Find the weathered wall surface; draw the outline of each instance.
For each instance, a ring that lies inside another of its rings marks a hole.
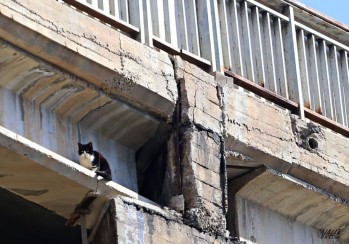
[[[222,112],[217,89],[217,84],[213,77],[190,63],[182,61],[179,57],[175,57],[174,62],[176,79],[179,85],[180,95],[180,113],[179,126],[180,130],[179,135],[181,142],[181,154],[182,176],[183,191],[186,213],[185,213],[188,223],[204,231],[211,231],[224,236],[225,230],[225,204],[226,196],[225,187],[226,183],[224,159],[222,154],[223,150],[222,131]]]
[[[177,57],[171,61],[168,54],[155,50],[132,39],[100,22],[73,9],[60,1],[52,1],[48,4],[29,0],[17,1],[0,0],[0,38],[5,40],[2,44],[0,58],[2,67],[0,85],[0,125],[70,159],[77,161],[76,141],[94,141],[111,162],[114,180],[131,189],[137,190],[137,167],[140,172],[150,167],[148,178],[161,173],[161,182],[150,182],[160,189],[168,189],[167,201],[178,213],[151,209],[134,202],[118,198],[113,201],[94,238],[95,243],[104,242],[132,242],[215,243],[225,243],[227,211],[235,211],[227,206],[228,193],[227,188],[226,158],[232,151],[249,157],[259,164],[264,164],[286,175],[291,175],[327,191],[338,197],[348,200],[349,172],[347,168],[349,140],[320,126],[300,120],[295,116],[271,103],[233,86],[233,80],[229,78],[218,78]],[[263,236],[274,230],[263,225],[256,230],[257,223],[269,221],[289,229],[276,237],[282,239],[287,238],[296,241],[315,237],[314,230],[240,198],[235,209],[242,217],[238,233],[247,240],[271,240]],[[160,168],[148,166],[154,162],[167,166],[157,172]],[[159,124],[169,126],[159,133]],[[149,193],[161,198],[161,192]],[[107,225],[108,233],[102,233]]]
[[[112,174],[114,181],[132,190],[137,191],[136,170],[134,155],[135,151],[109,138],[90,127],[86,127],[82,126],[78,123],[73,123],[68,118],[59,116],[53,113],[49,110],[39,106],[12,93],[6,89],[0,88],[0,125],[43,146],[48,149],[57,153],[77,163],[79,162],[78,147],[76,142],[80,142],[86,143],[90,141],[94,143],[95,148],[103,153],[110,163]]]
[[[157,117],[170,121],[177,96],[177,90],[172,63],[166,54],[158,52],[83,14],[78,12],[62,2],[53,1],[49,4],[27,1],[0,1],[0,37],[7,41],[1,41],[1,91],[0,119],[1,125],[78,163],[77,142],[93,142],[97,150],[101,151],[110,162],[114,180],[130,189],[137,191],[137,180],[135,160],[135,153],[156,131],[158,124]],[[32,54],[45,60],[37,60]],[[24,52],[16,48],[24,48]],[[62,69],[70,71],[66,74]],[[47,60],[51,65],[44,64]],[[52,64],[58,66],[57,70]],[[143,112],[138,111],[141,107]]]
[[[349,139],[333,132],[313,123],[299,120],[297,116],[291,115],[289,111],[278,107],[271,103],[240,89],[229,88],[226,85],[223,89],[224,95],[225,107],[226,149],[239,152],[282,172],[289,174],[316,186],[326,190],[342,198],[348,199],[349,172],[348,167],[349,149]],[[307,142],[310,137],[314,137],[318,144],[316,149],[312,149],[307,146]],[[226,84],[233,83],[232,79],[226,78]]]
[[[295,221],[252,202],[238,197],[236,201],[238,217],[238,227],[240,231],[239,233],[242,241],[246,241],[247,244],[254,243],[266,243],[270,244],[291,243],[324,244],[328,244],[337,243],[337,244],[346,243],[345,241],[342,242],[338,240],[334,240],[326,238],[321,239],[321,231],[312,228],[299,222]]]
[[[177,96],[177,90],[171,62],[167,54],[158,52],[128,37],[100,22],[76,10],[61,2],[51,0],[49,5],[34,1],[11,1],[1,0],[0,31],[0,37],[25,50],[101,88],[111,95],[117,95],[118,99],[123,99],[134,106],[141,107],[147,111],[162,117],[167,118],[171,116]]]
[[[93,238],[92,243],[112,243],[110,242],[101,242],[105,240],[116,240],[117,243],[180,243],[235,243],[232,241],[227,239],[216,237],[207,233],[203,233],[184,224],[182,218],[178,214],[173,211],[165,210],[165,211],[158,208],[148,208],[137,203],[129,199],[115,198],[111,202],[108,210]],[[107,225],[112,226],[116,226],[116,230],[107,232],[105,228]]]

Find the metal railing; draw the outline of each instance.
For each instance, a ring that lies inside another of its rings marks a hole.
[[[187,59],[213,71],[223,72],[227,71],[238,75],[273,93],[277,96],[295,103],[302,119],[310,111],[337,122],[339,126],[348,126],[349,120],[349,84],[348,47],[305,25],[294,20],[293,6],[289,6],[282,13],[272,9],[254,0],[83,0],[64,0],[71,5],[78,3],[117,22],[115,27],[135,36],[142,42],[163,49],[169,53],[181,55]]]
[[[303,97],[305,106],[347,127],[349,116],[349,91],[348,54],[349,48],[346,46],[302,24],[296,23],[299,54],[299,63],[301,74]]]

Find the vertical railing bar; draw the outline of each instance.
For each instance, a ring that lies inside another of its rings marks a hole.
[[[286,54],[285,52],[287,64],[287,76],[288,80],[289,88],[290,99],[295,101],[299,103],[299,115],[301,119],[305,120],[304,107],[300,74],[298,60],[298,53],[296,39],[295,25],[294,12],[293,7],[289,6],[286,9],[289,19],[289,23],[288,23],[286,35],[287,45],[285,48]]]
[[[284,45],[282,33],[282,23],[280,18],[276,17],[275,37],[276,47],[276,54],[278,58],[276,63],[278,68],[278,71],[279,83],[281,95],[288,99],[289,99],[287,80],[286,67],[285,62]]]
[[[155,11],[157,11],[158,17],[158,22],[156,24],[158,25],[158,29],[159,31],[158,36],[160,39],[165,41],[166,38],[165,33],[165,25],[164,10],[164,6],[163,1],[165,0],[156,0],[156,7],[157,7]]]
[[[211,17],[211,12],[212,14],[210,0],[200,0],[198,1],[197,2],[197,7],[198,13],[197,11],[198,23],[198,29],[200,38],[200,46],[202,57],[207,60],[211,61],[211,66],[212,70],[210,71],[215,71],[216,67],[216,59],[214,47],[213,25]]]
[[[109,3],[109,14],[113,16],[117,15],[115,13],[115,5],[114,0],[107,0]]]
[[[345,102],[345,113],[346,111],[345,121],[344,125],[347,126],[349,125],[349,70],[348,57],[348,53],[344,50],[342,50],[340,54],[341,70],[342,79],[343,87],[343,95]]]
[[[137,40],[141,42],[141,43],[145,43],[145,42],[149,44],[149,41],[146,42],[145,38],[147,34],[148,36],[149,31],[147,25],[144,20],[146,18],[148,19],[147,15],[151,13],[147,13],[146,8],[146,6],[144,8],[143,4],[143,0],[129,0],[128,4],[129,20],[130,24],[131,24],[139,28],[140,32],[138,36],[137,35]],[[146,5],[146,1],[147,0],[144,0],[144,4]]]
[[[142,43],[150,43],[145,41],[145,35],[146,37],[148,31],[144,22],[146,18],[146,14],[147,8],[146,3],[143,3],[143,0],[128,0],[128,1],[129,23],[139,28],[139,33],[136,39]]]
[[[341,89],[340,83],[341,83],[339,72],[337,49],[335,45],[331,45],[329,48],[330,63],[330,67],[331,85],[333,85],[333,95],[334,95],[333,99],[335,114],[335,118],[338,123],[343,124],[344,119],[344,115],[342,103],[343,102],[342,98]]]
[[[266,62],[267,70],[267,79],[265,85],[266,88],[269,89],[274,92],[277,92],[276,78],[275,65],[274,57],[274,53],[273,49],[274,49],[272,38],[271,24],[270,15],[267,11],[263,13],[263,17],[264,37],[265,42],[264,40],[265,48],[264,46]]]
[[[114,3],[113,4],[114,16],[118,19],[120,19],[120,14],[119,1],[117,0],[112,0],[110,1]]]
[[[299,56],[300,72],[302,88],[303,90],[304,106],[310,109],[314,110],[314,106],[310,93],[311,88],[310,87],[309,81],[308,66],[307,68],[308,62],[307,55],[306,51],[304,30],[299,30],[297,33],[297,42],[299,50]]]
[[[342,49],[347,51],[347,52],[349,51],[349,47],[331,38],[330,37],[319,32],[314,29],[303,24],[298,22],[295,22],[298,27],[318,37],[319,38],[324,40],[329,43],[333,44]]]
[[[119,0],[120,15],[120,19],[121,19],[126,22],[129,23],[129,19],[128,6],[128,0]],[[114,0],[116,1],[118,0]]]
[[[229,34],[228,23],[228,19],[227,15],[228,15],[226,3],[226,0],[218,0],[218,7],[220,22],[220,28],[222,44],[223,58],[224,68],[227,70],[232,70],[232,66],[231,57],[232,56],[229,38],[230,32]]]
[[[92,0],[91,2],[92,8],[97,10],[98,8],[98,0]]]
[[[186,0],[178,0],[177,3],[176,9],[177,9],[176,19],[177,25],[177,33],[179,33],[180,34],[176,37],[178,38],[177,40],[179,48],[181,48],[187,51],[189,51],[188,44],[188,39],[187,20],[186,16],[187,14],[186,10],[185,3]]]
[[[253,64],[253,57],[251,39],[250,31],[249,16],[248,12],[249,8],[247,3],[248,2],[245,1],[241,2],[242,6],[241,12],[242,16],[242,37],[244,41],[243,49],[244,51],[244,57],[246,73],[246,77],[252,81],[255,81],[254,67]]]
[[[313,92],[312,96],[313,106],[315,107],[311,108],[317,112],[317,113],[322,114],[323,110],[322,105],[321,91],[319,74],[318,61],[316,43],[315,36],[311,34],[312,35],[308,35],[309,45],[309,71],[310,69],[309,76],[309,81],[311,85],[310,87]]]
[[[238,4],[236,0],[234,0],[227,2],[231,5],[229,6],[231,7],[227,8],[230,13],[228,16],[228,25],[229,39],[231,46],[230,46],[232,54],[230,63],[232,64],[232,68],[231,66],[232,71],[244,77],[245,75],[243,66],[242,55],[242,49],[240,39],[239,20],[239,16],[238,12],[237,5]]]
[[[140,11],[141,9],[145,10],[143,14],[143,19],[141,15],[139,15],[141,24],[143,20],[144,28],[144,32],[141,32],[141,34],[140,38],[144,38],[144,42],[148,44],[151,48],[153,45],[153,20],[154,16],[152,14],[151,4],[150,1],[152,0],[137,0],[141,3],[140,7]],[[141,11],[140,14],[142,13]]]
[[[255,60],[255,64],[257,76],[256,77],[256,81],[259,85],[264,86],[265,80],[266,80],[264,66],[263,48],[262,41],[261,32],[260,17],[259,8],[254,6],[251,10],[254,39],[254,46],[255,50],[254,54]]]
[[[178,48],[177,38],[176,19],[176,9],[174,0],[163,0],[164,15],[165,37],[166,42],[170,43],[174,47]]]
[[[169,1],[172,1],[170,0],[162,0],[163,8],[164,25],[165,37],[163,40],[164,41],[171,44],[171,29],[170,18],[170,14]],[[171,12],[173,12],[173,9],[171,9]]]
[[[322,91],[323,97],[322,95],[325,116],[331,119],[335,119],[333,115],[332,96],[330,81],[329,71],[327,53],[327,45],[325,41],[320,39],[319,44],[319,51],[320,51],[319,55],[320,55],[319,59],[321,66],[321,77]]]
[[[125,2],[125,6],[126,18],[126,22],[129,23],[130,23],[130,19],[129,8],[129,0],[124,0]]]
[[[201,54],[199,38],[198,22],[197,9],[196,4],[196,0],[188,0],[188,22],[187,20],[188,26],[188,35],[189,51],[201,57],[202,56]]]
[[[164,13],[163,0],[150,0],[150,2],[152,17],[153,34],[159,38],[160,39],[165,41],[165,34],[164,17]]]
[[[97,2],[98,6],[98,9],[104,11],[103,1],[105,0],[98,0],[98,4]]]
[[[213,54],[215,57],[216,65],[214,68],[212,65],[212,71],[224,72],[223,54],[222,51],[222,41],[220,29],[220,23],[218,7],[217,0],[211,0],[211,13],[209,16],[212,20],[212,31],[213,39],[212,48]]]
[[[111,14],[110,9],[109,0],[103,0],[102,4],[103,6],[103,11],[108,15],[110,15]]]
[[[178,15],[178,11],[176,5],[175,0],[168,0],[169,11],[170,27],[169,25],[171,33],[170,34],[170,42],[173,46],[178,47],[180,47],[178,43],[177,30],[176,14],[177,15]]]

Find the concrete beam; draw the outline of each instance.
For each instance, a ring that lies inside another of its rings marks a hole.
[[[95,173],[29,140],[0,126],[0,177],[0,185],[5,188],[56,213],[67,219],[88,191],[96,190],[102,195],[93,202],[91,209],[91,214],[87,215],[87,227],[92,228],[96,221],[102,208],[108,200],[117,196],[126,196],[148,202],[150,201],[140,196],[136,193],[112,181],[108,182],[104,181],[101,177],[96,178]]]
[[[206,232],[201,232],[183,223],[183,220],[179,214],[169,210],[151,207],[138,201],[124,197],[119,197],[112,200],[108,208],[102,217],[99,225],[95,231],[91,234],[90,243],[138,243],[152,243],[156,244],[169,243],[201,243],[205,244],[212,243],[226,243],[239,244],[241,242],[225,237],[213,235]]]
[[[158,52],[122,34],[118,31],[78,11],[59,1],[48,1],[44,4],[40,2],[26,1],[12,1],[0,0],[0,37],[18,47],[83,79],[103,90],[112,97],[116,97],[162,118],[171,119],[177,97],[177,89],[172,64],[167,54]]]
[[[344,200],[326,192],[307,183],[288,175],[272,170],[265,170],[253,176],[254,177],[245,176],[229,182],[229,197],[234,197],[250,201],[262,207],[285,216],[289,220],[310,226],[318,230],[325,229],[342,229],[341,240],[348,240],[349,238],[349,206],[349,201]],[[238,211],[238,218],[243,218],[244,212]],[[237,206],[237,209],[241,210],[243,206]],[[241,231],[244,232],[243,228]]]
[[[289,111],[279,107],[242,89],[237,89],[232,86],[226,84],[232,84],[234,80],[227,78],[222,89],[224,101],[225,119],[225,148],[227,152],[231,151],[238,152],[283,173],[291,175],[315,186],[325,190],[337,196],[348,200],[349,172],[347,169],[346,163],[349,156],[349,139],[333,132],[317,124],[301,120],[296,115],[291,115]],[[314,138],[317,143],[317,147],[313,149],[309,147],[309,138]]]

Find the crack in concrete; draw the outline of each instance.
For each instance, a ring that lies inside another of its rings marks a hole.
[[[278,139],[282,141],[290,142],[294,142],[295,141],[291,138],[287,139],[282,137],[276,136],[267,132],[268,131],[264,131],[259,128],[255,127],[250,127],[246,124],[238,121],[234,119],[229,119],[228,123],[229,122],[230,122],[234,124],[240,126],[238,127],[243,127],[247,130],[245,131],[256,131],[263,135],[265,135],[273,138]]]

